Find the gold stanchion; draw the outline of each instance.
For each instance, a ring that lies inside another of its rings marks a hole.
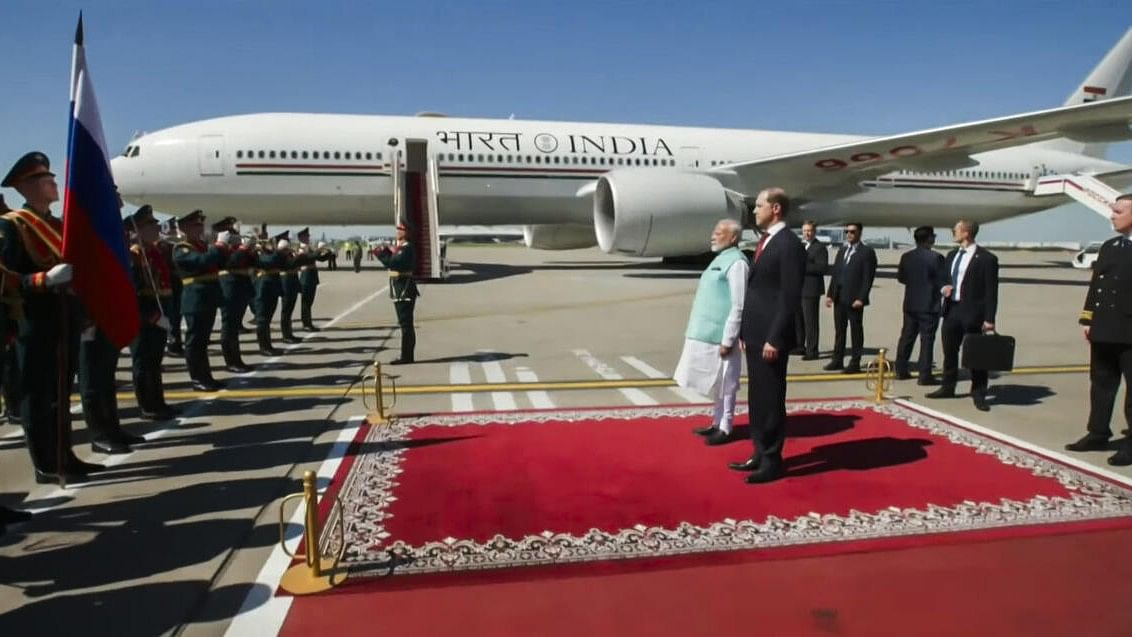
[[[385,424],[393,420],[396,416],[386,411],[396,405],[397,394],[396,377],[383,373],[380,361],[374,360],[374,374],[372,378],[374,385],[373,391],[374,395],[374,403],[371,407],[368,397],[366,387],[372,377],[367,376],[362,379],[362,394],[363,404],[367,411],[367,419],[370,424]],[[386,380],[390,384],[392,399],[390,403],[386,406],[384,394]]]
[[[345,550],[344,524],[343,520],[344,510],[339,500],[339,514],[336,525],[339,536],[339,548],[336,555],[326,555],[321,552],[318,513],[318,495],[316,487],[316,474],[312,471],[305,471],[303,479],[303,492],[286,496],[280,504],[280,542],[285,553],[292,558],[300,557],[304,558],[304,564],[295,565],[288,569],[280,581],[280,588],[294,595],[303,595],[322,592],[342,583],[346,578],[346,572],[334,572]],[[304,537],[305,551],[301,556],[292,552],[286,547],[284,512],[285,505],[288,501],[302,498],[305,508]]]
[[[878,353],[878,358],[869,362],[866,368],[866,388],[873,393],[874,402],[878,404],[885,402],[885,392],[891,389],[892,378],[891,371],[891,366],[886,357],[887,350],[882,348]]]

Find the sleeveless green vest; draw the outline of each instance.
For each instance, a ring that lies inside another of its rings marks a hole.
[[[686,334],[686,338],[709,343],[718,344],[722,343],[726,320],[731,308],[731,296],[727,276],[728,271],[735,262],[746,257],[737,247],[731,247],[720,252],[701,276],[697,289]]]

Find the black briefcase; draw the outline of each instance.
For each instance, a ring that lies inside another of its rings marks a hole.
[[[1015,347],[1015,337],[994,333],[983,333],[981,334],[967,334],[962,342],[961,364],[962,368],[989,371],[1011,371],[1013,366]]]

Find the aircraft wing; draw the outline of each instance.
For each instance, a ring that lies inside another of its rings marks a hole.
[[[891,136],[874,138],[717,167],[709,172],[725,183],[734,183],[736,178],[746,192],[752,194],[764,187],[781,186],[793,200],[825,200],[843,197],[860,191],[859,182],[896,170],[909,170],[920,172],[952,170],[976,165],[973,154],[1063,137],[1086,141],[1127,139],[1132,118],[1132,96],[1130,96]]]

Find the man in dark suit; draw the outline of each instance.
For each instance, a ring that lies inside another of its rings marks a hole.
[[[786,410],[785,406],[788,354],[795,344],[794,316],[799,311],[806,256],[800,240],[786,228],[785,218],[789,209],[789,201],[782,188],[771,188],[758,193],[754,211],[755,221],[762,234],[749,274],[740,330],[740,339],[746,355],[749,376],[748,395],[750,422],[749,428],[754,446],[754,453],[747,461],[729,464],[732,469],[752,472],[745,480],[752,484],[770,482],[783,476],[782,452],[785,438]]]
[[[1119,196],[1111,207],[1113,228],[1121,234],[1105,242],[1099,251],[1083,310],[1079,319],[1090,345],[1090,412],[1085,437],[1065,447],[1072,451],[1105,450],[1112,435],[1110,425],[1115,398],[1123,375],[1125,382],[1124,418],[1132,430],[1132,194]],[[1116,454],[1107,459],[1108,464],[1115,466],[1132,466],[1132,432],[1122,440]]]
[[[877,262],[875,251],[861,241],[863,228],[860,223],[850,223],[846,229],[846,241],[837,254],[827,296],[826,306],[834,308],[835,332],[834,350],[831,362],[823,368],[828,371],[842,370],[846,373],[857,373],[861,371],[860,362],[862,356],[864,336],[863,319],[864,308],[869,304],[869,295],[875,277]],[[852,347],[849,364],[843,367],[845,351],[847,324],[852,330]]]
[[[947,282],[944,256],[932,250],[935,242],[934,228],[924,225],[914,231],[915,248],[904,253],[899,263],[897,277],[898,281],[905,286],[903,305],[903,324],[898,343],[894,368],[897,379],[906,380],[912,377],[909,368],[910,357],[918,334],[920,339],[919,376],[918,385],[934,385],[939,383],[932,376],[933,353],[936,331],[939,325],[941,305],[941,290]]]
[[[819,300],[825,292],[825,276],[828,270],[828,251],[825,245],[816,239],[816,222],[807,221],[802,225],[803,243],[806,255],[806,266],[801,297],[802,301],[801,312],[796,314],[795,329],[797,346],[792,353],[801,353],[804,360],[814,360],[818,359],[820,317],[819,312]]]
[[[947,283],[941,290],[943,298],[942,348],[944,357],[942,386],[937,390],[927,394],[927,398],[950,398],[955,396],[961,345],[966,335],[993,331],[997,309],[998,289],[998,261],[995,255],[974,242],[980,225],[970,220],[961,220],[953,227],[953,235],[959,246],[948,255],[945,266],[948,276]],[[987,401],[988,373],[984,370],[971,370],[972,389],[971,393],[974,404],[981,411],[990,411]]]

